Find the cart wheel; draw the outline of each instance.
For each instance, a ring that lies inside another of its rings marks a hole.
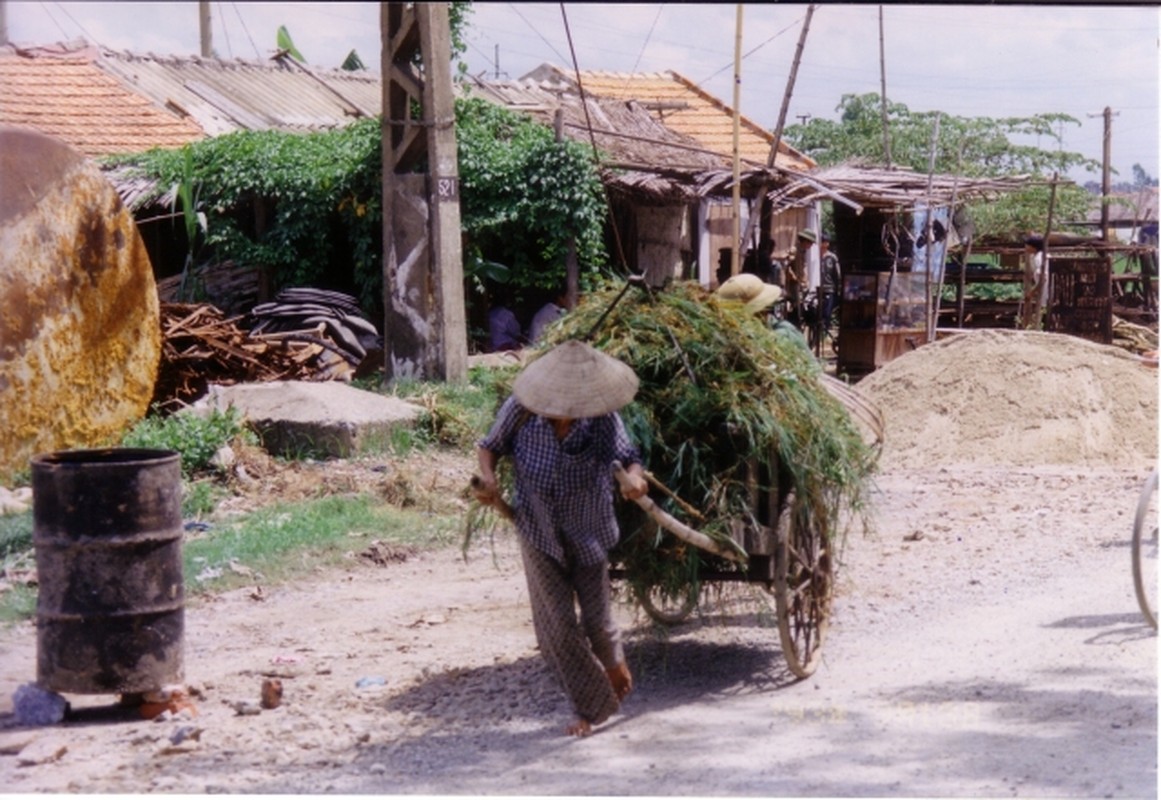
[[[1157,612],[1157,583],[1158,533],[1157,500],[1158,473],[1155,468],[1142,489],[1135,518],[1132,542],[1132,564],[1135,592],[1141,609],[1148,623],[1155,631],[1158,627]]]
[[[833,594],[833,563],[815,523],[806,529],[796,514],[796,499],[793,491],[786,499],[778,522],[774,561],[774,575],[772,584],[781,643],[790,670],[800,678],[810,677],[818,666],[828,624]]]
[[[641,606],[652,620],[664,625],[675,625],[682,622],[689,617],[698,604],[699,594],[697,587],[691,585],[686,587],[684,595],[676,598],[667,596],[654,585],[646,588],[638,587],[634,589],[634,595]]]

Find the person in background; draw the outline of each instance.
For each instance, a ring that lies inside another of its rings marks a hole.
[[[533,317],[528,332],[528,341],[533,344],[539,341],[544,330],[547,325],[563,316],[567,310],[567,289],[559,288],[551,300],[539,309]]]
[[[793,264],[789,267],[784,288],[790,304],[796,308],[803,298],[806,288],[805,283],[808,273],[808,261],[810,247],[814,246],[817,241],[817,236],[810,228],[798,231],[796,238],[796,246],[793,258]]]
[[[1027,236],[1024,240],[1025,249],[1023,291],[1024,291],[1021,326],[1026,329],[1040,329],[1042,315],[1047,306],[1048,298],[1048,277],[1044,262],[1044,238],[1034,234]]]
[[[620,492],[628,500],[644,496],[648,489],[638,451],[630,440],[618,410],[634,399],[639,379],[628,365],[582,342],[569,339],[528,365],[514,380],[512,395],[504,401],[487,435],[477,443],[480,480],[472,483],[476,500],[487,505],[502,505],[495,470],[500,457],[511,457],[514,472],[513,519],[518,532],[532,612],[533,625],[539,649],[572,701],[575,719],[566,729],[568,735],[585,736],[614,713],[632,688],[632,676],[625,661],[619,630],[612,616],[608,555],[620,536],[615,514],[613,461],[621,462],[629,477],[629,486]]]
[[[821,316],[821,320],[829,320],[837,308],[841,298],[842,282],[841,268],[837,255],[830,251],[830,236],[824,233],[819,239],[821,276],[819,292]]]
[[[762,242],[759,248],[759,260],[761,267],[758,275],[766,283],[782,288],[785,284],[785,264],[774,255],[776,245],[774,239],[769,239]]]
[[[720,300],[741,302],[743,313],[754,315],[762,319],[776,336],[789,340],[807,352],[811,352],[806,339],[799,329],[790,322],[770,313],[771,308],[783,297],[782,288],[761,281],[757,276],[744,274],[730,278],[716,290],[715,294]]]
[[[514,313],[508,306],[506,298],[502,293],[495,293],[493,297],[491,307],[488,312],[489,342],[491,352],[498,352],[521,349],[523,342],[523,332],[520,324]]]

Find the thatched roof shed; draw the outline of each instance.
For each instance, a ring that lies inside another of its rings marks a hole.
[[[995,199],[1005,194],[1024,189],[1043,181],[1026,175],[982,178],[971,178],[938,174],[929,175],[905,169],[867,166],[855,162],[814,170],[809,176],[793,177],[770,194],[776,205],[792,197],[799,203],[833,198],[825,193],[834,192],[862,207],[886,210],[901,210],[924,206],[950,206],[954,198],[958,202]],[[810,181],[819,185],[811,189]]]

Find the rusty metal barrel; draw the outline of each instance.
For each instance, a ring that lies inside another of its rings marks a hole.
[[[91,694],[149,692],[183,680],[184,589],[183,584],[180,454],[166,450],[112,448],[62,451],[31,458],[34,527],[33,536],[39,587],[37,606],[37,683],[42,689],[60,692]]]

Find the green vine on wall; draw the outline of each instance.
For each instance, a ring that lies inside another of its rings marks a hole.
[[[377,309],[382,299],[382,193],[380,120],[362,119],[341,130],[319,133],[237,132],[194,143],[181,150],[155,150],[145,154],[111,159],[106,163],[132,165],[139,174],[156,180],[153,202],[173,187],[187,187],[178,196],[196,196],[205,218],[203,249],[216,260],[268,267],[276,288],[293,285],[333,286],[336,274],[350,274],[363,307]],[[479,99],[457,100],[457,139],[466,266],[470,276],[473,264],[496,262],[507,266],[508,283],[515,291],[553,287],[564,278],[564,259],[570,237],[574,237],[582,272],[592,274],[605,264],[602,229],[607,210],[600,182],[587,149],[574,142],[555,143],[551,129]]]

